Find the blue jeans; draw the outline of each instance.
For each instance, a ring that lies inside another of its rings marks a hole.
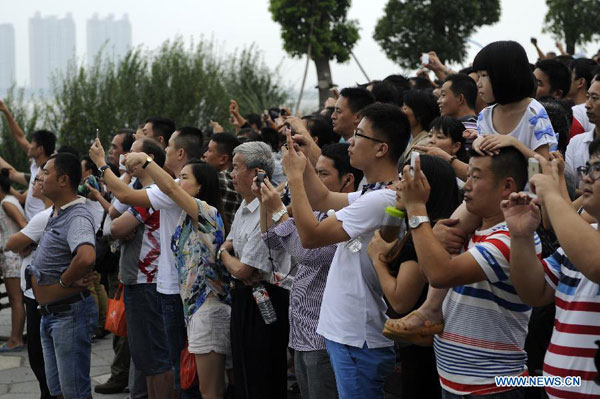
[[[159,293],[161,302],[162,314],[167,340],[167,344],[175,375],[175,388],[181,391],[180,396],[181,399],[200,399],[200,393],[197,386],[191,388],[187,390],[181,390],[180,383],[180,361],[181,351],[184,349],[186,341],[186,330],[183,311],[183,305],[179,294],[171,294],[173,295]]]
[[[518,388],[505,392],[487,395],[458,395],[447,391],[442,388],[442,399],[521,399],[524,397],[524,393],[522,389]]]
[[[52,396],[62,395],[66,399],[88,399],[91,395],[90,365],[91,353],[91,338],[97,327],[98,317],[98,311],[92,295],[70,305],[71,309],[67,311],[42,316],[40,330],[45,366],[45,370],[48,387]]]
[[[335,375],[339,395],[339,399],[375,399],[384,397],[383,387],[386,379],[393,371],[395,364],[395,354],[393,346],[369,349],[366,344],[361,348],[337,343],[326,339],[326,346]]]

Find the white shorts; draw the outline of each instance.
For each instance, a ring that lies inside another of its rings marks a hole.
[[[189,346],[188,351],[193,354],[206,354],[213,351],[226,356],[226,361],[225,365],[227,369],[232,367],[230,330],[231,311],[231,307],[221,302],[215,296],[209,296],[202,305],[192,316],[187,326],[187,330]]]
[[[2,274],[3,278],[19,278],[21,277],[20,273],[21,269],[22,259],[19,255],[13,252],[8,251],[0,254],[0,267]]]

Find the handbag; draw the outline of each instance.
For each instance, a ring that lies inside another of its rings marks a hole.
[[[189,344],[186,342],[185,348],[181,351],[180,360],[180,382],[181,388],[185,390],[190,388],[197,384],[198,379],[196,366],[195,355],[191,354],[188,349]]]
[[[125,337],[127,336],[127,329],[123,291],[123,284],[119,284],[113,299],[108,299],[106,319],[104,328],[118,336]]]

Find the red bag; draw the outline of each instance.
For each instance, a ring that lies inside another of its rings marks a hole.
[[[123,292],[123,284],[120,283],[115,293],[114,299],[108,299],[106,319],[104,328],[118,336],[124,337],[127,336],[127,328]]]
[[[190,388],[196,385],[198,379],[197,374],[197,370],[196,366],[195,355],[190,353],[188,350],[188,342],[185,347],[182,351],[180,357],[180,382],[181,388],[185,390]]]

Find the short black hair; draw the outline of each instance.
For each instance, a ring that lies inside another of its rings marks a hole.
[[[336,136],[333,131],[333,127],[331,122],[331,118],[327,118],[323,116],[316,114],[318,115],[309,115],[301,118],[306,121],[307,129],[312,136],[318,138],[318,146],[322,148],[327,145],[336,141]]]
[[[561,90],[562,95],[560,96],[563,98],[569,93],[571,81],[571,74],[567,66],[560,62],[554,59],[545,59],[537,62],[534,66],[548,76],[551,92],[555,92],[557,90]]]
[[[56,170],[57,178],[66,175],[69,179],[70,186],[73,192],[77,192],[77,189],[82,177],[82,173],[81,166],[79,159],[74,155],[66,152],[61,152],[63,153],[58,153],[51,156],[48,158],[54,160],[54,167]]]
[[[258,141],[262,141],[258,132],[252,128],[241,128],[236,134],[236,136],[240,142],[240,144],[245,142]]]
[[[519,101],[523,99],[531,96],[535,89],[535,81],[525,50],[519,43],[512,41],[498,41],[489,44],[482,49],[476,56],[473,63],[473,69],[476,71],[487,71],[491,84],[495,101],[500,104],[505,104]]]
[[[261,129],[260,136],[261,136],[261,140],[270,146],[273,152],[279,152],[282,142],[282,135],[275,129],[270,127],[266,127]]]
[[[557,99],[551,96],[546,96],[538,100],[543,106],[547,113],[552,126],[555,132],[558,133],[558,149],[564,156],[566,149],[568,143],[573,116],[572,111],[571,104],[567,103],[566,99],[557,100]]]
[[[338,179],[348,173],[352,173],[354,177],[354,190],[357,190],[363,177],[363,173],[362,171],[351,166],[350,162],[350,158],[348,153],[349,143],[335,143],[324,146],[322,149],[321,155],[332,160],[335,168],[338,174]]]
[[[82,158],[82,162],[84,162],[84,166],[85,170],[87,170],[91,171],[92,175],[96,176],[97,178],[99,175],[99,171],[97,167],[93,161],[89,156],[85,156]]]
[[[172,134],[176,130],[176,126],[173,120],[168,118],[162,117],[151,117],[146,119],[145,123],[151,123],[155,137],[161,136],[164,140],[166,146]]]
[[[234,148],[238,146],[240,142],[234,135],[227,133],[218,133],[212,135],[211,140],[215,142],[218,151],[220,155],[221,154],[229,156],[230,161],[233,157],[233,152]]]
[[[450,138],[453,144],[459,142],[461,146],[456,155],[456,158],[461,161],[467,163],[469,158],[468,153],[465,147],[465,140],[463,136],[463,133],[465,129],[463,123],[449,116],[440,116],[433,120],[431,124],[431,130],[435,130],[441,132],[445,136]]]
[[[380,81],[372,84],[372,89],[371,91],[377,102],[386,103],[390,103],[400,105],[399,96],[398,90],[396,88],[391,82],[387,81]]]
[[[423,130],[428,130],[433,119],[440,115],[439,107],[437,103],[437,99],[434,95],[424,91],[418,90],[412,90],[404,93],[404,105],[411,108],[417,121],[420,123]]]
[[[459,70],[458,73],[461,74],[468,75],[472,73],[476,73],[476,70],[471,66],[469,66]]]
[[[376,103],[368,106],[359,112],[359,116],[367,119],[370,123],[374,131],[380,138],[386,142],[388,146],[391,160],[397,163],[400,157],[406,148],[411,134],[410,125],[407,117],[397,105]]]
[[[510,177],[514,179],[516,186],[517,192],[523,190],[528,181],[527,160],[523,154],[513,146],[508,146],[500,149],[498,154],[490,157],[491,159],[491,169],[492,173],[496,179],[496,181]],[[478,157],[483,157],[488,155],[481,155],[471,148],[470,155],[471,158]]]
[[[142,139],[142,151],[148,155],[153,155],[154,161],[158,166],[163,167],[165,162],[165,151],[158,141],[153,138],[147,137]]]
[[[80,154],[78,150],[72,146],[70,145],[63,145],[57,149],[56,152],[57,153],[68,153],[73,155],[79,159],[80,159]]]
[[[399,94],[399,100],[401,101],[403,97],[404,92],[411,89],[410,83],[409,79],[402,75],[398,74],[392,74],[383,79],[384,82],[389,82],[393,84],[396,88]]]
[[[118,130],[116,135],[124,135],[123,137],[122,148],[124,153],[126,153],[130,152],[132,146],[135,140],[135,131],[132,129],[126,128],[122,128]]]
[[[452,74],[447,76],[444,82],[451,82],[451,89],[453,93],[457,96],[462,94],[465,98],[466,102],[470,109],[475,109],[477,96],[478,92],[477,86],[475,82],[472,78],[465,74],[459,74]]]
[[[584,78],[586,82],[586,89],[589,89],[593,79],[593,74],[598,65],[594,60],[586,58],[579,58],[571,61],[569,67],[574,74],[576,79]]]
[[[250,113],[245,116],[245,118],[249,126],[255,125],[256,127],[260,129],[262,125],[262,120],[260,115],[254,113]]]
[[[47,130],[37,130],[32,133],[31,141],[35,141],[37,145],[42,147],[46,156],[48,157],[53,154],[56,144],[57,139],[56,135],[52,132]]]
[[[375,101],[373,94],[364,88],[358,87],[349,87],[341,90],[340,95],[346,99],[349,107],[352,113],[355,114],[357,113],[367,106],[374,103]]]
[[[595,138],[590,144],[588,150],[590,158],[594,156],[600,157],[600,138]]]
[[[202,155],[203,145],[203,134],[201,130],[195,127],[187,126],[176,129],[179,133],[174,140],[174,147],[178,149],[182,147],[185,151],[189,159],[200,159]]]

